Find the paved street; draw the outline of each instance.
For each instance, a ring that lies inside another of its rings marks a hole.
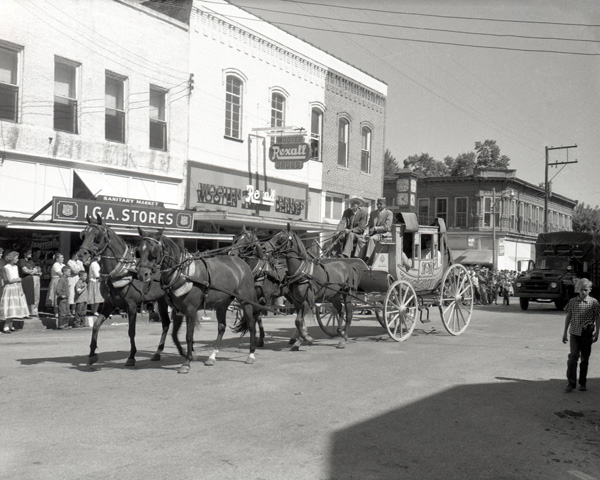
[[[216,321],[203,321],[196,336],[196,360],[189,375],[176,374],[181,361],[169,337],[162,361],[149,362],[160,337],[160,325],[141,320],[138,325],[138,361],[135,369],[124,368],[129,348],[127,329],[119,315],[106,322],[99,334],[99,361],[94,367],[86,365],[91,328],[62,331],[46,330],[29,324],[22,332],[0,336],[0,382],[3,441],[0,447],[0,477],[13,480],[24,479],[266,479],[600,479],[600,347],[593,351],[587,392],[564,393],[567,347],[561,343],[564,314],[547,305],[533,305],[523,313],[514,298],[511,306],[476,307],[470,328],[460,338],[447,335],[436,311],[432,311],[431,323],[419,326],[407,343],[393,343],[373,318],[358,317],[347,348],[341,351],[315,327],[310,330],[318,340],[313,346],[303,346],[300,352],[290,352],[287,342],[293,327],[292,317],[265,317],[269,343],[258,353],[255,365],[245,365],[248,343],[229,332],[215,367],[203,366],[216,332]]]

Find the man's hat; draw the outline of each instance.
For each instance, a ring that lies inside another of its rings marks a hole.
[[[365,199],[361,197],[357,196],[356,196],[349,198],[348,204],[351,205],[355,203],[356,203],[360,206],[364,206],[366,203]]]

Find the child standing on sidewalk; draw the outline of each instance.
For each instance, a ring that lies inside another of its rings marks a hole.
[[[71,327],[72,318],[69,306],[69,293],[70,289],[69,284],[69,279],[71,276],[71,268],[65,265],[61,270],[63,276],[60,277],[56,285],[56,300],[58,304],[58,316],[57,327],[58,329],[69,328]]]
[[[593,343],[599,339],[600,315],[600,303],[594,298],[589,296],[593,283],[586,278],[577,280],[576,289],[578,296],[571,299],[565,308],[567,313],[562,341],[567,344],[567,333],[569,333],[570,352],[567,364],[567,374],[568,384],[564,391],[571,392],[577,387],[577,364],[581,356],[579,381],[580,391],[587,391],[586,383],[589,359]]]
[[[86,315],[87,307],[87,291],[88,287],[87,280],[87,274],[84,270],[80,270],[78,274],[79,279],[75,285],[75,301],[76,305],[75,314],[75,327],[81,327],[85,326]]]

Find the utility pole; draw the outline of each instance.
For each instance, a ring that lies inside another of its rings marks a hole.
[[[554,150],[577,148],[577,145],[570,146],[552,147],[545,146],[545,179],[544,186],[545,190],[544,201],[544,233],[548,233],[548,213],[549,191],[548,168],[550,166],[554,166],[578,163],[578,161],[555,162],[549,165],[549,151]]]

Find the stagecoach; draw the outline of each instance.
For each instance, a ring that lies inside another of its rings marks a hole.
[[[377,319],[395,341],[403,341],[409,338],[415,328],[417,321],[428,323],[430,309],[438,308],[445,329],[452,335],[460,335],[468,328],[473,309],[474,291],[469,273],[464,266],[453,262],[451,252],[447,245],[445,222],[439,218],[430,226],[419,225],[416,213],[396,213],[396,221],[390,234],[377,245],[370,266],[359,258],[343,259],[363,271],[358,290],[353,296],[354,310],[369,310],[374,312]],[[338,313],[330,303],[317,303],[317,320],[322,330],[329,336],[336,336],[338,328]],[[342,260],[338,258],[321,258],[322,263]],[[425,244],[431,245],[426,253]]]

